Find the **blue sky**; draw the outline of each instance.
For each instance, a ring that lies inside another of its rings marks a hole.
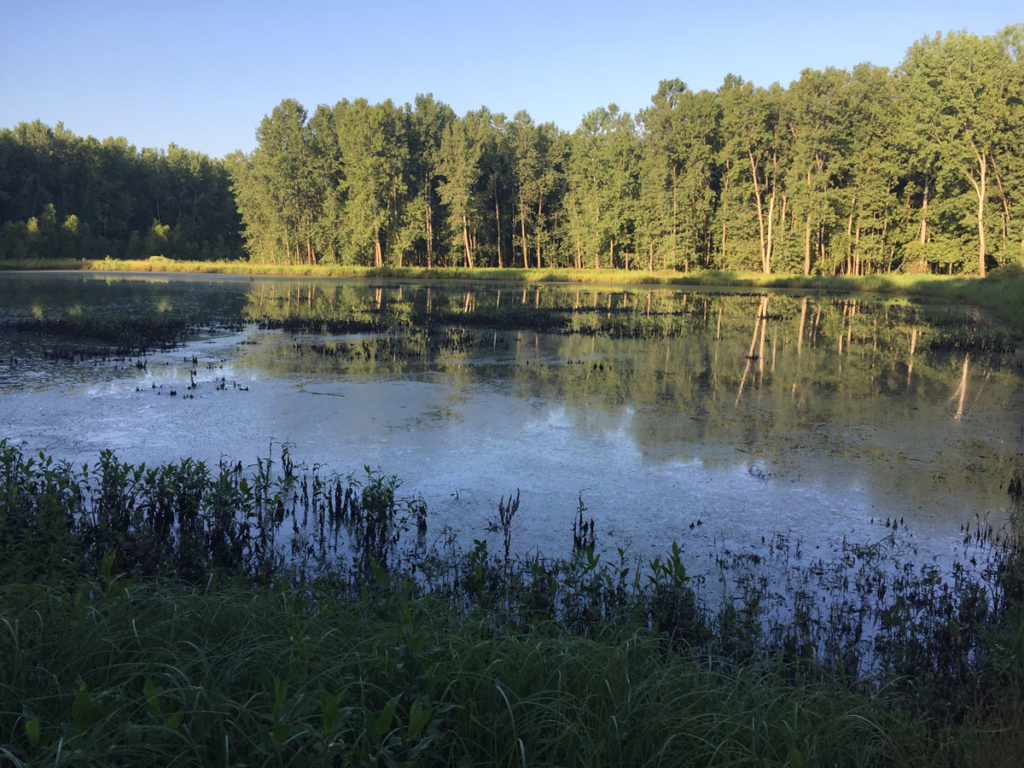
[[[509,2],[372,2],[199,2],[0,0],[0,128],[38,119],[53,126],[59,121],[78,135],[123,136],[137,147],[165,147],[171,142],[218,157],[237,149],[252,150],[256,125],[284,98],[295,98],[310,110],[348,97],[411,103],[416,94],[430,92],[461,114],[482,105],[510,116],[523,108],[538,122],[550,121],[571,132],[588,110],[614,102],[630,113],[646,107],[660,80],[679,77],[695,90],[715,90],[730,71],[763,87],[777,81],[787,86],[804,68],[851,67],[860,62],[896,67],[911,44],[922,36],[962,29],[984,36],[1024,20],[1021,0],[829,3],[800,0],[766,3],[737,0],[694,2],[643,0],[576,2],[513,0]]]

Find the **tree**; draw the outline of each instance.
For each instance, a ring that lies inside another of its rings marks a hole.
[[[167,240],[160,245],[169,256],[187,258],[238,256],[238,216],[224,163],[173,145],[165,151],[151,148],[137,150],[123,138],[81,139],[59,123],[53,128],[36,121],[0,131],[0,221],[13,239],[3,250],[26,258],[124,256],[148,256],[144,246],[154,221],[169,227]],[[54,222],[61,222],[59,238],[28,237],[28,221],[34,217],[37,229],[48,206],[52,207]]]
[[[680,80],[661,81],[650,107],[639,114],[643,144],[641,170],[639,227],[647,244],[648,268],[654,270],[656,253],[659,265],[688,270],[691,262],[701,259],[707,264],[710,246],[711,223],[714,213],[713,166],[719,111],[713,94],[705,91],[695,94]]]
[[[296,100],[284,99],[261,123],[256,133],[258,145],[247,162],[234,164],[235,189],[245,228],[244,235],[251,253],[260,260],[284,263],[314,263],[312,218],[309,203],[314,200],[307,130],[307,111]]]
[[[480,161],[484,150],[485,128],[490,122],[491,117],[486,108],[476,112],[469,112],[463,118],[452,121],[445,131],[440,148],[438,172],[445,180],[437,187],[442,201],[448,208],[450,229],[453,235],[460,240],[466,267],[473,269],[475,233],[471,233],[471,218],[476,214],[474,195],[481,173]]]
[[[372,242],[373,265],[379,267],[384,265],[389,242],[396,236],[401,224],[408,186],[408,149],[405,133],[405,118],[390,100],[372,106],[363,98],[351,103],[341,102],[335,109],[340,149],[343,161],[346,210],[352,236],[357,243]],[[398,251],[395,256],[401,265],[402,252]]]
[[[438,193],[440,152],[443,137],[447,129],[455,119],[454,112],[446,105],[436,101],[431,94],[416,96],[414,109],[408,115],[407,133],[409,144],[410,173],[415,191],[407,211],[411,214],[407,219],[410,230],[406,238],[410,244],[421,239],[424,248],[423,261],[428,270],[434,263],[434,250],[437,244],[436,234],[443,219]]]
[[[972,191],[976,237],[978,274],[986,275],[987,237],[986,215],[994,166],[1000,165],[1009,150],[1003,137],[1013,134],[1012,117],[1021,95],[1019,67],[996,38],[982,38],[963,32],[951,33],[944,37],[924,38],[911,46],[899,71],[902,97],[906,113],[916,115],[921,134],[920,153],[934,153],[941,168],[964,180]]]
[[[530,267],[530,242],[532,236],[534,260],[534,266],[542,268],[542,252],[544,244],[551,234],[545,215],[554,211],[545,205],[547,198],[558,190],[559,180],[563,172],[559,155],[559,131],[553,123],[536,125],[525,111],[519,111],[508,125],[508,142],[512,160],[516,202],[516,217],[519,227],[518,238],[523,268]]]
[[[720,200],[719,211],[721,227],[720,249],[722,267],[754,269],[771,272],[774,247],[774,226],[779,188],[781,135],[780,110],[781,91],[775,86],[770,94],[733,75],[728,75],[716,94],[722,112],[720,127],[722,138],[718,154]]]
[[[574,209],[571,214],[573,235],[579,252],[592,255],[595,268],[600,268],[602,252],[607,248],[609,267],[616,267],[616,247],[623,258],[623,266],[629,267],[628,257],[629,249],[633,244],[639,171],[639,141],[633,120],[628,113],[622,113],[614,103],[605,108],[599,108],[588,113],[572,137],[569,164],[569,200]]]
[[[792,140],[792,158],[787,188],[790,193],[794,211],[803,221],[804,248],[803,273],[809,276],[815,263],[824,264],[830,257],[835,260],[835,252],[830,249],[832,235],[844,216],[842,208],[845,203],[839,191],[850,149],[849,116],[847,101],[848,72],[829,67],[823,71],[806,69],[790,88],[786,116],[787,128]],[[837,265],[829,263],[828,267],[831,271]]]
[[[849,212],[846,232],[848,273],[862,274],[871,269],[888,272],[892,269],[898,244],[899,204],[897,193],[902,165],[896,143],[897,123],[897,107],[893,79],[887,68],[863,64],[855,67],[848,85],[849,119],[851,134],[846,165],[848,177],[846,191],[849,198]]]

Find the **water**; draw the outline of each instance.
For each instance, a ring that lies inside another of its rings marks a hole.
[[[749,547],[777,533],[801,539],[807,552],[832,547],[843,538],[870,543],[888,535],[887,521],[900,520],[909,542],[925,559],[954,557],[966,523],[1004,525],[1008,506],[1005,485],[1024,457],[1024,391],[1020,353],[957,347],[958,332],[983,322],[972,309],[857,298],[562,286],[456,285],[252,278],[0,274],[0,435],[77,464],[92,463],[108,447],[126,461],[153,464],[189,456],[215,465],[221,459],[251,463],[288,445],[294,459],[345,475],[369,466],[401,477],[404,492],[424,497],[434,538],[447,527],[466,545],[485,536],[501,497],[520,490],[522,500],[512,528],[515,550],[564,554],[580,500],[595,521],[599,549],[649,557],[664,552],[674,539],[696,557]],[[125,318],[184,330],[187,342],[167,349],[96,355]]]

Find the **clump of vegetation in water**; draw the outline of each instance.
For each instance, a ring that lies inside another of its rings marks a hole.
[[[199,333],[212,330],[237,330],[242,326],[237,323],[200,323],[184,316],[157,312],[138,314],[114,314],[84,311],[63,311],[52,314],[42,314],[38,317],[11,317],[0,320],[0,333],[33,337],[41,340],[42,354],[49,359],[69,361],[103,358],[127,358],[172,349],[195,337]]]
[[[648,562],[599,553],[584,502],[565,521],[573,546],[568,556],[516,555],[512,546],[519,494],[501,500],[495,525],[502,548],[493,554],[485,537],[463,552],[448,535],[427,544],[428,514],[422,498],[402,498],[398,478],[367,469],[359,476],[330,475],[295,464],[287,448],[248,469],[225,461],[215,469],[190,460],[157,467],[127,464],[105,451],[95,465],[78,468],[0,441],[0,751],[11,764],[307,762],[313,764],[640,764],[653,761],[676,765],[779,764],[1008,764],[1023,749],[1024,653],[1024,560],[1018,538],[996,538],[984,527],[965,532],[962,566],[915,565],[894,526],[872,547],[844,542],[830,557],[808,557],[797,541],[774,535],[755,551],[719,551],[720,585],[710,588],[693,573],[680,545]],[[1006,487],[1019,513],[1021,478],[1018,470]]]

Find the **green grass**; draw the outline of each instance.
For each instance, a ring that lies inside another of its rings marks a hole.
[[[24,764],[187,765],[287,764],[530,765],[876,765],[900,755],[887,730],[901,725],[897,714],[880,710],[870,697],[835,685],[790,687],[771,668],[723,668],[668,648],[648,633],[617,633],[582,639],[545,625],[517,632],[495,631],[486,615],[452,617],[446,610],[391,594],[382,601],[336,602],[328,594],[309,597],[234,589],[193,591],[167,586],[116,584],[92,592],[13,585],[0,590],[4,629],[0,649],[8,661],[0,693],[0,736],[11,758]]]
[[[418,510],[396,495],[397,479],[378,474],[340,486],[308,473],[285,453],[273,465],[261,459],[251,477],[227,462],[216,473],[193,461],[151,468],[123,464],[107,451],[90,471],[30,455],[0,440],[0,761],[13,765],[312,765],[1019,766],[1024,755],[1024,563],[1019,545],[992,550],[991,568],[950,574],[873,563],[880,546],[852,549],[802,568],[783,552],[792,587],[809,596],[789,613],[763,610],[773,596],[752,571],[743,596],[713,611],[694,592],[680,547],[648,563],[607,562],[583,544],[569,560],[503,557],[479,541],[472,551],[398,550],[403,511]],[[308,517],[313,530],[343,526],[358,556],[308,554],[289,561],[265,545]],[[837,625],[876,615],[874,650],[867,650]],[[805,578],[820,571],[824,583],[865,582],[862,597],[822,592]],[[745,577],[740,564],[721,561],[730,582]],[[1020,475],[1014,475],[1009,494],[1020,503]],[[511,525],[512,501],[500,519]],[[774,540],[756,563],[777,549]]]
[[[337,600],[330,592],[288,593],[229,586],[188,589],[165,584],[116,582],[71,588],[13,584],[0,588],[0,753],[13,765],[206,765],[857,766],[1017,766],[1023,750],[1019,667],[986,704],[957,721],[934,721],[917,714],[915,700],[881,690],[868,691],[838,679],[794,685],[784,666],[767,663],[736,665],[700,655],[645,630],[620,628],[588,636],[577,636],[552,623],[517,629],[496,625],[489,613],[454,613],[445,605],[408,597],[399,587],[368,592],[364,600]]]

